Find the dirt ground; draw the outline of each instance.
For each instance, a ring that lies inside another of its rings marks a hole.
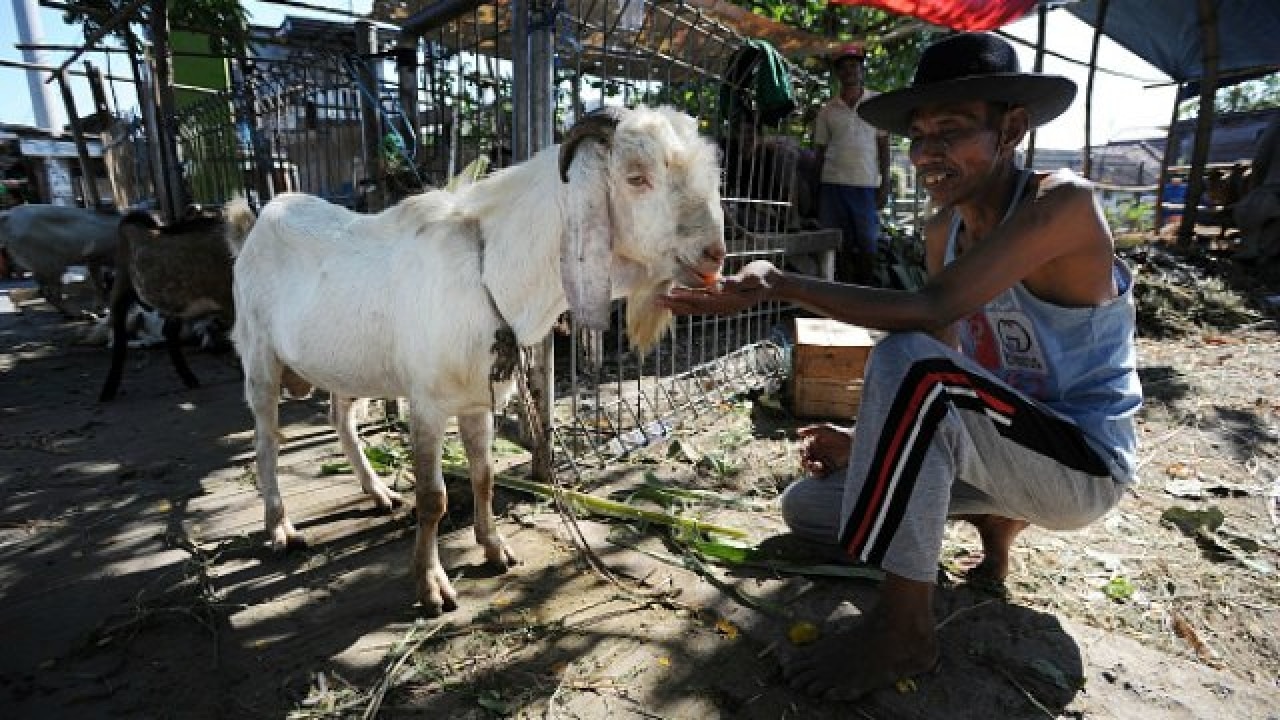
[[[611,469],[594,471],[583,490],[641,506],[654,484],[682,498],[680,514],[741,529],[770,559],[753,565],[713,562],[658,525],[585,517],[577,526],[618,583],[589,570],[564,520],[548,504],[522,492],[499,490],[500,526],[524,563],[501,575],[486,567],[472,539],[467,481],[454,473],[442,556],[460,594],[460,609],[434,621],[417,617],[409,574],[411,512],[378,515],[351,476],[334,470],[340,454],[321,399],[284,404],[281,476],[290,514],[311,539],[310,550],[281,557],[265,549],[252,470],[251,425],[232,356],[187,353],[202,388],[184,389],[161,349],[132,351],[118,400],[95,401],[109,361],[104,348],[77,344],[85,325],[63,320],[38,300],[0,309],[0,718],[492,718],[1280,718],[1280,541],[1276,516],[1280,493],[1280,335],[1267,310],[1226,310],[1213,285],[1152,258],[1139,258],[1148,276],[1174,280],[1149,286],[1140,358],[1148,402],[1142,414],[1141,483],[1107,518],[1077,534],[1030,531],[1018,542],[1007,596],[966,585],[958,571],[977,536],[961,524],[949,529],[935,611],[944,648],[937,671],[851,704],[816,701],[787,689],[777,659],[798,649],[787,636],[802,621],[828,630],[868,607],[875,582],[828,565],[785,536],[772,500],[797,473],[793,419],[770,393],[727,404],[665,444]],[[394,458],[403,440],[395,428],[372,424],[365,438]],[[519,457],[500,448],[499,461],[518,477]]]

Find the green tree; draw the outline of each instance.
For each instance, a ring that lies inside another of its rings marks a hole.
[[[920,53],[934,35],[934,29],[913,18],[894,14],[878,9],[859,6],[830,4],[827,0],[805,0],[801,3],[782,0],[731,0],[737,5],[780,23],[818,34],[838,42],[864,42],[867,50],[866,78],[868,86],[881,90],[896,89],[909,83]],[[828,69],[823,58],[814,58],[805,63],[808,70],[822,72]]]
[[[893,90],[909,84],[921,52],[935,35],[935,29],[912,18],[893,14],[878,9],[848,5],[835,5],[823,0],[805,0],[799,3],[780,0],[731,0],[734,4],[777,22],[820,35],[837,43],[863,43],[867,54],[865,78],[867,86],[878,91]],[[791,132],[801,135],[827,97],[820,93],[805,96],[806,105],[798,109],[796,126]],[[820,78],[829,76],[830,66],[825,57],[811,57],[802,62],[804,69]]]
[[[1260,78],[1220,88],[1215,92],[1214,113],[1221,114],[1243,112],[1280,107],[1280,73],[1273,73]],[[1179,119],[1189,119],[1197,116],[1199,109],[1199,97],[1184,100],[1180,105],[1178,113]]]
[[[174,29],[208,33],[212,44],[211,50],[232,57],[245,46],[248,35],[248,15],[237,0],[171,0],[167,5],[170,24]],[[69,0],[62,19],[68,24],[80,24],[86,40],[129,5],[129,0]],[[152,5],[144,2],[129,21],[115,28],[110,34],[130,45],[134,25],[148,27],[151,20]]]

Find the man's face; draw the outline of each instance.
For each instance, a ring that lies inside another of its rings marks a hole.
[[[914,113],[908,135],[910,143],[909,155],[921,184],[934,202],[940,205],[949,205],[970,196],[982,187],[995,167],[999,141],[1000,118],[991,104],[984,101],[967,101],[920,108]]]
[[[857,58],[849,57],[837,61],[833,67],[833,71],[842,88],[857,87],[861,87],[863,80],[863,65]]]

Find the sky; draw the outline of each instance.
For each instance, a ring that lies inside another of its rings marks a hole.
[[[1099,67],[1122,72],[1145,80],[1136,80],[1098,73],[1095,82],[1093,132],[1093,143],[1156,135],[1169,121],[1175,89],[1161,72],[1104,37],[1099,56]],[[1038,148],[1077,149],[1084,145],[1084,92],[1087,82],[1087,68],[1047,56],[1044,70],[1074,79],[1080,90],[1073,105],[1063,116],[1037,131]],[[1047,48],[1082,61],[1087,61],[1093,29],[1061,9],[1048,14]],[[34,123],[25,71],[0,66],[0,122],[29,125]],[[64,25],[59,11],[39,7],[38,12],[46,44],[81,44],[82,36],[79,27]],[[0,59],[22,61],[22,53],[12,46],[18,41],[13,6],[14,0],[0,0]],[[245,4],[255,24],[277,25],[286,14],[309,14],[298,10],[248,0]],[[1003,28],[1011,34],[1035,43],[1038,22],[1033,15]],[[77,106],[82,113],[92,106],[86,81],[73,75]],[[367,11],[372,0],[338,0],[327,5],[344,10]],[[115,89],[121,105],[130,110],[136,103],[126,83],[119,83]],[[121,54],[112,58],[110,67],[115,75],[128,76],[128,67]],[[1033,67],[1034,49],[1017,46],[1024,70]],[[58,65],[68,56],[66,52],[48,52],[43,64]],[[86,57],[105,72],[108,62],[103,53],[92,53]],[[52,99],[60,101],[55,85]],[[343,20],[341,16],[327,15],[328,19]],[[327,4],[320,0],[311,0],[313,5]],[[82,69],[82,61],[72,67]]]

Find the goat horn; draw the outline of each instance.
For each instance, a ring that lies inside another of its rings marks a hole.
[[[622,117],[623,109],[614,107],[605,107],[590,113],[579,121],[569,130],[560,147],[559,158],[559,172],[563,182],[568,183],[568,171],[573,160],[578,146],[585,139],[594,139],[606,145],[610,143],[615,129]]]

